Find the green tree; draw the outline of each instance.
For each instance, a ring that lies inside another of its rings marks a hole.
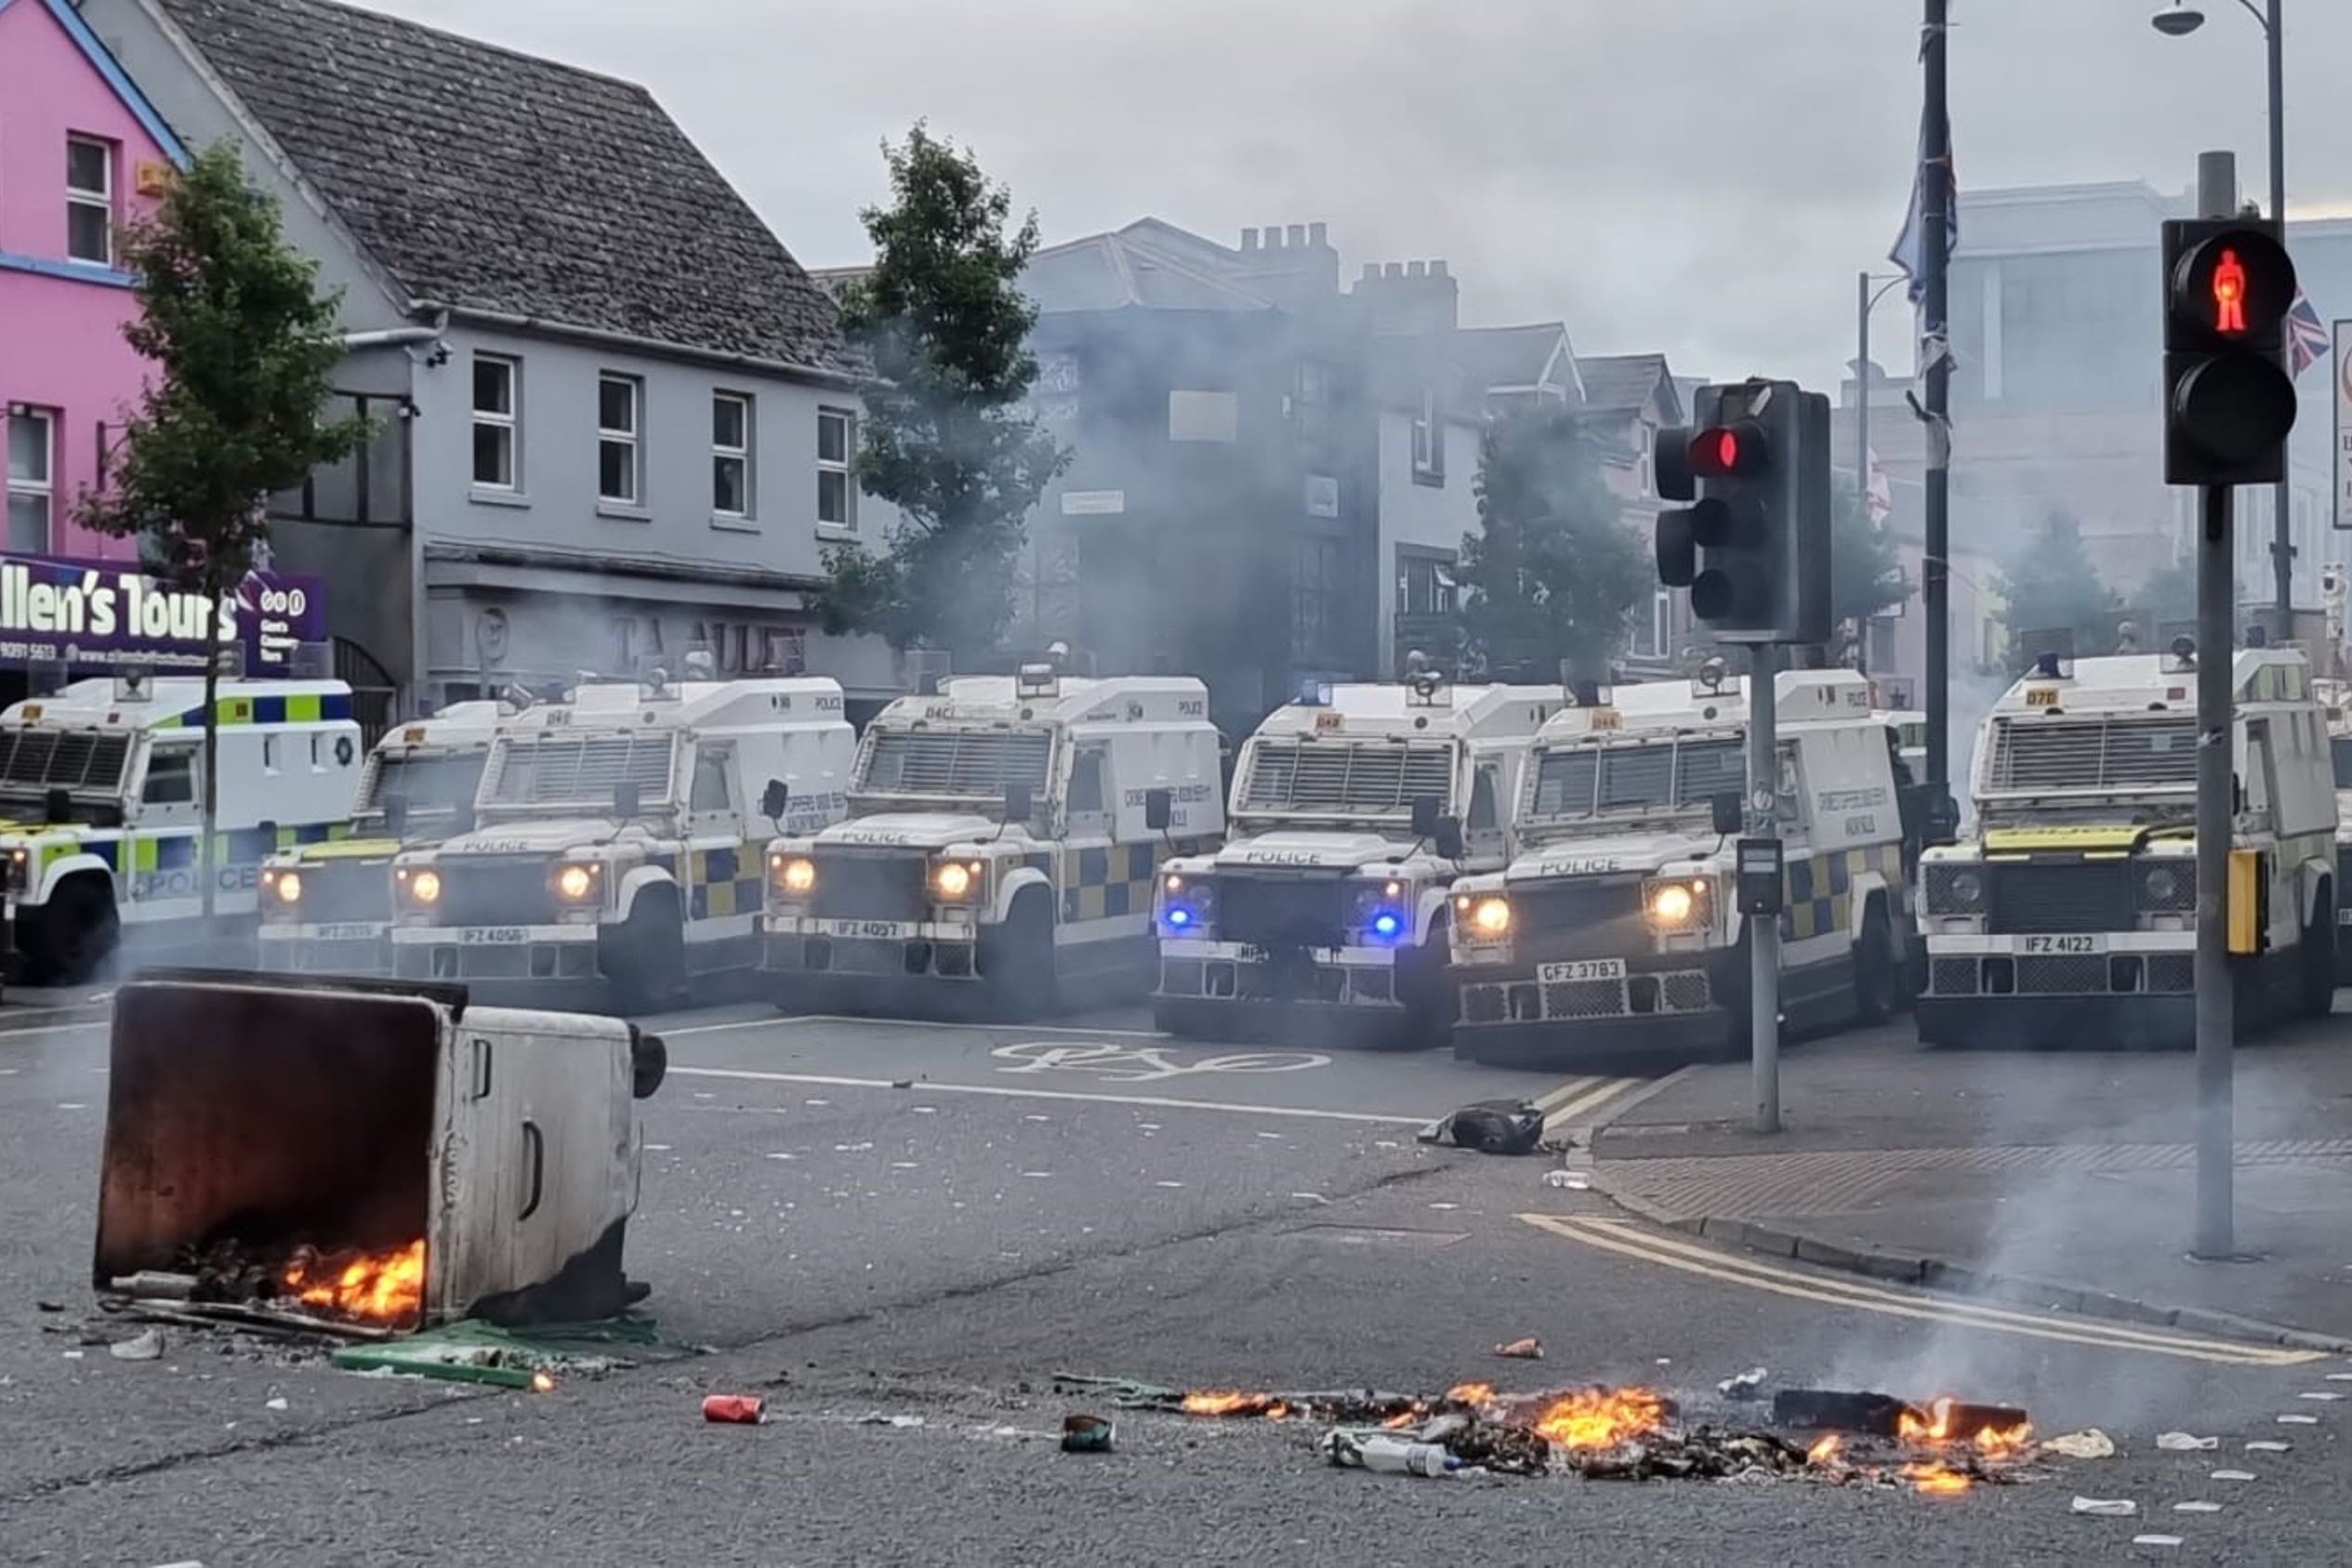
[[[1859,639],[1870,618],[1906,601],[1915,590],[1889,533],[1870,518],[1864,499],[1853,484],[1841,482],[1833,490],[1830,519],[1830,616],[1836,638],[1849,648]]]
[[[2166,623],[2190,621],[2196,617],[2196,569],[2192,560],[2174,560],[2153,568],[2131,600],[2130,608],[2143,622],[2137,628],[2143,650],[2154,650],[2156,627]]]
[[[268,536],[267,497],[297,484],[316,468],[350,455],[367,437],[365,420],[324,418],[334,369],[343,356],[336,296],[317,291],[314,262],[286,245],[275,203],[247,185],[235,150],[224,144],[205,150],[171,183],[152,213],[126,229],[122,251],[141,309],[123,335],[156,369],[99,489],[86,495],[78,510],[85,524],[107,535],[138,539],[147,571],[218,606],[238,590]],[[200,876],[204,916],[214,915],[218,789],[216,710],[219,668],[233,626],[225,610],[216,617],[205,672]]]
[[[2078,522],[2065,512],[2054,512],[2028,531],[2004,558],[1998,570],[1998,588],[2004,605],[2002,620],[2013,641],[2024,633],[2067,629],[2072,633],[2077,652],[2085,655],[2108,652],[2113,637],[2117,599],[2101,580],[2083,546]]]
[[[860,215],[877,253],[871,272],[842,289],[843,324],[869,362],[862,389],[867,411],[855,470],[864,488],[899,509],[883,554],[851,542],[828,547],[820,607],[829,631],[875,631],[899,649],[919,644],[946,649],[958,660],[994,649],[1008,619],[1024,519],[1069,456],[1021,407],[1038,369],[1025,344],[1037,312],[1017,285],[1038,238],[1034,213],[1013,228],[1010,191],[989,180],[969,152],[934,138],[918,122],[901,146],[883,145],[892,199]]]
[[[1651,588],[1651,566],[1646,553],[1623,523],[1619,503],[1603,477],[1601,440],[1575,412],[1556,408],[1522,413],[1491,426],[1485,436],[1476,486],[1481,528],[1465,537],[1458,575],[1462,590],[1460,623],[1471,650],[1491,669],[1533,665],[1549,680],[1564,660],[1599,679],[1625,638],[1630,614]]]

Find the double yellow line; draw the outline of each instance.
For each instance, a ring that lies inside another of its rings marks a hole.
[[[2226,1365],[2288,1367],[2325,1359],[2325,1352],[2195,1337],[2085,1317],[2053,1316],[1811,1273],[1716,1250],[1649,1229],[1637,1221],[1608,1216],[1521,1214],[1522,1222],[1587,1246],[1728,1284],[1826,1305],[2110,1350],[2171,1356]]]
[[[1547,1134],[1576,1124],[1577,1117],[1587,1115],[1616,1097],[1652,1081],[1634,1077],[1593,1076],[1574,1077],[1529,1101],[1544,1113]]]

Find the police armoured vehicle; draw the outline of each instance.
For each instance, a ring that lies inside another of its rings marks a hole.
[[[635,1011],[675,999],[694,978],[756,963],[761,848],[779,826],[837,820],[854,744],[839,683],[825,678],[674,680],[658,669],[641,681],[585,683],[563,699],[530,707],[498,727],[475,799],[475,828],[433,847],[405,850],[393,861],[395,973],[403,978],[486,982],[605,982],[608,999]]]
[[[6,862],[11,933],[30,978],[59,983],[83,980],[125,940],[149,949],[218,941],[253,929],[262,862],[281,849],[344,836],[363,757],[349,686],[333,680],[224,680],[218,684],[214,924],[204,923],[201,876],[203,679],[127,675],[74,681],[54,694],[18,703],[0,714],[0,852]]]
[[[1745,920],[1735,896],[1735,848],[1746,790],[1748,692],[1712,660],[1698,679],[1617,689],[1595,708],[1571,708],[1544,728],[1515,810],[1518,856],[1502,874],[1466,878],[1454,889],[1458,1056],[1509,1066],[1548,1066],[1591,1052],[1703,1048],[1746,1035],[1750,978]],[[1909,916],[1896,731],[1871,707],[1869,682],[1850,670],[1781,672],[1776,679],[1778,787],[1776,806],[1783,846],[1782,994],[1786,1016],[1798,1026],[1883,1019],[1899,1003]]]
[[[2105,1043],[2186,1047],[2195,1035],[2197,661],[2207,656],[2184,637],[2168,652],[2076,659],[2046,651],[1985,718],[1974,766],[1975,835],[1923,857],[1920,921],[1926,950],[1926,987],[1917,1005],[1920,1036],[1930,1045]],[[2329,1011],[2335,985],[2338,807],[2324,715],[2301,652],[2266,647],[2210,654],[2230,661],[2237,713],[2231,740],[2236,783],[2226,904],[2241,1020]]]
[[[1156,902],[1161,981],[1154,1003],[1161,1028],[1190,1036],[1305,1029],[1337,1042],[1415,1047],[1443,1043],[1451,1017],[1444,982],[1450,920],[1447,891],[1463,872],[1500,868],[1509,859],[1508,808],[1537,731],[1567,702],[1560,685],[1455,685],[1424,671],[1399,684],[1318,685],[1267,718],[1243,748],[1230,800],[1234,839],[1217,853],[1174,859],[1165,869]]]
[[[1152,889],[1162,863],[1222,842],[1218,736],[1207,717],[1207,687],[1189,677],[1064,678],[1057,662],[1038,662],[1010,675],[947,678],[936,692],[897,699],[868,725],[858,754],[847,820],[821,832],[788,835],[769,845],[765,964],[786,997],[892,1010],[987,1010],[998,1016],[1033,1016],[1064,1005],[1142,996],[1153,976]]]
[[[263,864],[259,959],[263,970],[364,976],[386,974],[391,969],[392,860],[403,849],[438,842],[469,819],[496,726],[518,709],[505,702],[479,701],[456,704],[390,730],[371,752],[360,784],[350,837],[281,850]]]

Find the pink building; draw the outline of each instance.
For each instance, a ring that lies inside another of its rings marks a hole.
[[[186,162],[182,147],[81,19],[71,0],[0,0],[0,423],[7,452],[5,552],[118,559],[136,555],[134,543],[92,535],[71,521],[77,500],[96,482],[101,441],[112,439],[142,389],[147,363],[124,342],[121,330],[137,308],[130,277],[120,269],[118,229],[144,209],[171,165]]]

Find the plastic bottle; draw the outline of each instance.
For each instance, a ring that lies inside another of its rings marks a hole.
[[[1379,1472],[1408,1474],[1426,1478],[1448,1476],[1462,1468],[1462,1461],[1438,1444],[1408,1442],[1396,1438],[1374,1436],[1363,1440],[1359,1446],[1364,1469]]]

